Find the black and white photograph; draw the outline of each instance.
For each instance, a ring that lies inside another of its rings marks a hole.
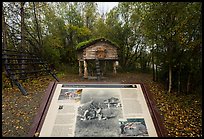
[[[120,137],[144,137],[149,136],[147,130],[146,125],[144,119],[145,118],[129,118],[127,119],[119,119],[119,125],[120,133]]]
[[[118,119],[123,117],[122,116],[122,107],[120,99],[120,94],[119,89],[112,89],[114,90],[108,89],[84,89],[81,98],[81,103],[79,107],[78,108],[78,113],[76,123],[75,132],[75,136],[78,137],[85,137],[100,136],[115,137],[119,136],[118,123]]]
[[[79,102],[81,97],[82,89],[61,89],[61,90],[58,100],[72,100],[73,101],[74,99],[75,102]]]

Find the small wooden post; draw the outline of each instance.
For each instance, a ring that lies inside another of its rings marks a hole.
[[[104,61],[104,68],[103,71],[105,75],[106,73],[107,61]]]
[[[113,64],[113,73],[116,74],[117,74],[116,68],[117,70],[116,65],[116,61],[114,61]]]
[[[87,67],[87,63],[84,59],[84,78],[88,78],[88,72]]]
[[[84,75],[82,73],[82,67],[80,59],[79,62],[79,76],[80,76]]]
[[[97,80],[100,80],[101,78],[100,64],[98,59],[94,60],[96,61],[96,70]]]

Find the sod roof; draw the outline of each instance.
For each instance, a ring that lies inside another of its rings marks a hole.
[[[82,42],[77,45],[76,48],[77,50],[81,50],[85,48],[98,42],[106,42],[118,48],[119,48],[117,44],[116,43],[111,41],[107,39],[102,37],[103,38],[98,38],[92,39],[85,41]]]

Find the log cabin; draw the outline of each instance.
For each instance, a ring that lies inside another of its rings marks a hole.
[[[84,78],[88,78],[88,68],[89,68],[87,63],[90,61],[96,60],[95,61],[96,71],[97,79],[101,80],[100,79],[101,77],[100,66],[100,62],[103,61],[108,61],[113,63],[113,73],[115,74],[118,72],[116,71],[118,64],[118,45],[113,42],[107,39],[103,38],[97,38],[99,39],[95,39],[80,43],[77,46],[77,55],[79,63],[79,76],[83,76]],[[84,68],[84,70],[83,70],[82,69],[82,65]],[[82,70],[83,72],[82,74]]]

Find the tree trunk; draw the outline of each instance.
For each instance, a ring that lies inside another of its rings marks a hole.
[[[86,27],[89,28],[89,18],[90,17],[86,16]]]
[[[8,38],[7,30],[7,26],[5,22],[4,11],[2,6],[2,31],[3,35],[2,33],[3,37],[3,41],[2,45],[3,43],[2,48],[5,49],[6,49],[8,45],[8,41],[7,36]],[[6,68],[9,69],[10,69],[10,66],[5,64],[8,63],[7,56],[8,55],[6,55],[1,56],[5,58],[5,59],[4,63]],[[12,82],[11,78],[9,78],[11,86],[13,87],[13,80]],[[7,78],[9,76],[9,72],[8,74],[6,70],[6,74]],[[6,51],[3,51],[3,53],[6,53]],[[4,70],[3,68],[2,71]]]
[[[39,46],[44,46],[43,45],[42,38],[39,22],[38,24],[38,20],[36,12],[36,6],[34,1],[33,4],[34,9],[32,10],[34,10],[34,14],[36,25],[36,30],[39,42]],[[39,48],[40,48],[41,47],[39,47]]]
[[[169,71],[168,84],[168,93],[171,93],[172,85],[172,62],[173,48],[174,44],[171,39],[169,40],[167,40],[167,47],[168,45],[167,50],[167,52],[168,56],[167,54],[168,60]]]
[[[172,92],[171,91],[172,83],[172,68],[170,64],[169,67],[169,78],[168,82],[169,80],[168,87],[168,93]]]
[[[25,46],[25,29],[24,16],[24,6],[25,2],[21,2],[21,47],[24,48]]]
[[[156,83],[158,80],[158,67],[156,63],[156,68],[155,75],[156,73],[155,77],[156,75],[155,79],[156,77]]]
[[[181,92],[181,65],[179,64],[178,77],[178,92]]]
[[[156,62],[156,69],[155,74],[156,78],[155,76],[156,83],[158,80],[158,68],[157,63],[158,65],[158,61],[157,58],[155,64]],[[158,45],[156,45],[156,54],[159,54],[157,53],[158,49]]]
[[[3,46],[2,47],[5,49],[7,47],[7,30],[6,30],[8,28],[6,27],[6,23],[5,22],[4,12],[2,8],[2,32],[3,32]],[[3,7],[2,7],[3,8]]]
[[[25,31],[24,16],[24,6],[25,2],[21,2],[21,7],[20,12],[21,10],[21,48],[19,49],[24,50],[25,48]],[[24,71],[25,67],[25,60],[24,60],[20,60],[21,64],[22,63],[21,67],[22,71],[22,73],[26,71]],[[19,75],[23,78],[25,77],[25,74],[23,74]],[[24,57],[22,54],[21,57],[23,59]]]
[[[189,94],[190,89],[190,85],[191,73],[189,73],[188,76],[187,81],[186,94]]]
[[[154,61],[154,51],[153,53],[154,49],[152,47],[152,71],[153,77],[153,81],[155,81],[155,74]]]

